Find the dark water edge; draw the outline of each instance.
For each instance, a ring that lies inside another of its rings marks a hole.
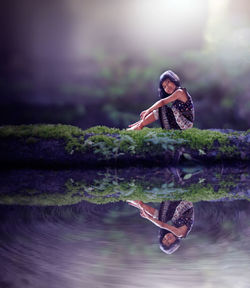
[[[182,287],[186,282],[193,287],[238,287],[247,288],[249,277],[248,273],[250,266],[249,249],[250,224],[250,202],[245,200],[210,202],[205,201],[194,203],[195,219],[193,229],[187,238],[183,240],[180,249],[172,255],[166,255],[159,249],[158,240],[158,228],[151,223],[140,217],[137,210],[123,202],[111,203],[103,205],[92,204],[84,201],[75,205],[47,207],[7,205],[1,205],[0,214],[0,287],[40,287],[77,287],[167,287]],[[152,203],[155,207],[159,207],[158,203]]]
[[[250,181],[250,170],[249,166],[243,165],[241,167],[220,165],[212,166],[206,166],[196,165],[192,166],[160,167],[146,168],[131,167],[127,169],[113,169],[109,168],[94,170],[85,169],[63,170],[22,169],[0,170],[0,204],[7,204],[49,206],[56,206],[75,204],[85,200],[93,203],[102,204],[130,199],[137,200],[142,200],[148,202],[160,202],[163,200],[185,200],[196,202],[204,200],[211,201],[250,199],[250,193],[249,187]]]

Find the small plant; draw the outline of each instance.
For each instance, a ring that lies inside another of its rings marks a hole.
[[[136,145],[135,141],[131,136],[127,135],[123,134],[125,135],[119,135],[119,137],[117,138],[106,135],[98,135],[92,136],[87,139],[84,144],[85,147],[92,148],[94,153],[97,154],[97,153],[103,156],[104,156],[105,160],[113,159],[117,159],[120,155],[121,156],[125,154],[124,152],[128,152],[132,154],[135,154]]]
[[[173,139],[169,137],[170,135],[165,136],[167,135],[164,133],[157,133],[152,131],[148,133],[146,138],[145,141],[153,143],[154,145],[158,145],[164,150],[169,150],[174,151],[174,147],[175,145],[179,145],[184,143],[187,142],[186,140],[182,139]],[[150,137],[150,139],[146,139],[149,137]]]

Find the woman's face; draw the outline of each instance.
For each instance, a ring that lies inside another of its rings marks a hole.
[[[175,238],[174,234],[170,233],[169,233],[165,234],[165,235],[162,240],[162,243],[167,246],[169,246],[175,242],[176,240],[176,236]]]
[[[175,91],[176,87],[176,86],[173,82],[168,79],[167,79],[162,82],[162,86],[165,91],[167,94],[171,94]]]

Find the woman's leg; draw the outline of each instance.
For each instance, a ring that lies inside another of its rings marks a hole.
[[[152,112],[147,116],[146,117],[144,120],[144,122],[143,120],[141,124],[143,127],[148,125],[152,123],[157,120],[155,117],[154,113]]]
[[[141,130],[143,127],[148,125],[152,123],[157,120],[154,113],[152,111],[150,114],[146,116],[146,117],[142,122],[142,120],[135,123],[129,126],[132,127],[127,129],[128,130]]]
[[[142,205],[143,210],[148,214],[153,217],[158,217],[158,210],[144,203]]]
[[[137,208],[141,210],[142,209],[148,214],[153,217],[158,218],[158,210],[148,205],[141,201],[137,200],[127,200],[128,204]]]

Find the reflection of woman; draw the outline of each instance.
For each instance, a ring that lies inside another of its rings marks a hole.
[[[190,95],[185,88],[180,86],[180,79],[173,71],[169,70],[163,73],[160,77],[160,79],[158,91],[160,100],[153,105],[145,111],[141,112],[140,117],[142,119],[135,123],[131,124],[127,130],[141,130],[145,126],[159,119],[161,124],[161,127],[165,129],[176,129],[181,130],[190,128],[193,126],[194,116],[194,108],[192,99]],[[173,104],[170,106],[166,106],[171,103]]]
[[[172,254],[174,252],[179,248],[180,244],[180,239],[184,238],[188,235],[192,228],[194,219],[194,213],[193,206],[192,202],[184,201],[166,201],[162,202],[159,211],[156,209],[147,205],[141,201],[132,201],[128,200],[129,204],[141,210],[140,215],[154,223],[157,226],[161,228],[159,233],[159,237],[160,247],[162,251],[168,254]],[[166,223],[171,220],[171,225]]]

